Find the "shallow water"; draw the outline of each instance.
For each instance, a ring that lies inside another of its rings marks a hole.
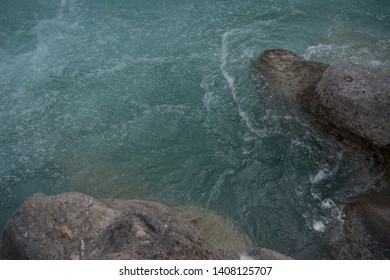
[[[347,198],[363,190],[379,176],[360,155],[354,154],[312,126],[307,119],[273,96],[251,65],[262,51],[271,48],[285,48],[310,59],[331,63],[346,61],[374,66],[390,67],[390,1],[316,1],[311,0],[269,1],[206,1],[170,0],[165,1],[41,0],[0,0],[0,228],[26,197],[35,192],[54,194],[66,191],[79,191],[99,197],[131,198],[157,200],[174,206],[189,205],[216,212],[232,221],[259,246],[273,249],[300,259],[332,258],[327,246],[338,239],[343,222],[342,211]]]

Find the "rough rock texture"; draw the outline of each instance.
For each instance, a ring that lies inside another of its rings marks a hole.
[[[386,164],[390,164],[390,71],[382,69],[372,68],[346,63],[329,66],[318,62],[308,61],[288,51],[280,49],[264,51],[257,61],[256,65],[262,75],[266,77],[272,90],[277,94],[292,100],[298,100],[304,109],[310,113],[311,118],[323,126],[340,140],[350,145],[371,153],[376,159]]]
[[[195,228],[175,211],[164,204],[153,202],[130,200],[98,200],[80,193],[65,193],[57,196],[47,196],[43,194],[36,194],[27,199],[6,224],[0,249],[0,259],[7,259],[236,259],[240,258],[271,259],[289,259],[285,256],[267,249],[259,249],[243,252],[224,251],[213,246],[201,238]]]
[[[322,126],[339,140],[361,150],[368,152],[385,165],[383,171],[388,175],[390,163],[390,70],[371,68],[347,63],[330,66],[316,62],[308,61],[286,50],[276,49],[266,51],[260,56],[256,64],[261,74],[266,77],[270,87],[274,93],[290,100],[296,100],[309,114],[311,119]],[[385,192],[361,195],[348,205],[345,211],[346,219],[344,231],[345,239],[332,248],[335,258],[358,259],[364,258],[377,259],[390,258],[390,194],[386,194],[389,189],[389,185]],[[381,184],[387,184],[389,179],[385,179]]]
[[[380,161],[388,162],[390,153],[390,72],[382,69],[369,68],[358,65],[350,64],[337,64],[329,67],[323,74],[314,92],[305,92],[301,98],[302,105],[321,122],[333,126],[342,136],[348,138],[360,145],[372,149]]]
[[[345,233],[347,242],[339,245],[336,258],[373,259],[390,259],[390,208],[389,203],[390,197],[390,193],[380,193],[372,192],[360,195],[356,200],[350,203],[346,209]]]
[[[277,94],[295,100],[298,95],[309,88],[314,89],[321,76],[329,65],[318,62],[305,60],[301,57],[289,51],[281,49],[271,49],[263,52],[257,60],[256,65],[261,74],[266,77],[272,90]]]
[[[219,249],[228,250],[241,251],[250,250],[251,248],[255,248],[253,241],[246,235],[238,231],[232,222],[228,221],[221,216],[211,212],[203,212],[194,207],[188,206],[176,208],[180,215],[197,229],[201,237]]]

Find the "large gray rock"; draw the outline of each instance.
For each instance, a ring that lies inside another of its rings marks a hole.
[[[267,80],[271,89],[274,93],[287,99],[297,101],[309,114],[311,119],[332,134],[339,140],[362,151],[368,152],[381,162],[385,164],[384,173],[389,172],[390,160],[390,71],[385,69],[371,68],[348,63],[332,65],[332,66],[316,62],[308,61],[286,50],[276,49],[265,51],[257,61],[257,67],[261,73]],[[340,234],[345,236],[340,244],[336,244],[332,250],[335,258],[358,259],[362,258],[379,259],[390,258],[390,194],[386,194],[390,186],[386,186],[386,192],[363,194],[347,205],[345,212],[346,218],[344,231]],[[385,179],[381,184],[386,185],[389,179]]]
[[[302,105],[312,113],[318,121],[331,125],[342,135],[361,145],[372,149],[381,161],[388,161],[390,153],[390,72],[383,69],[369,68],[358,65],[345,63],[330,66],[323,74],[314,92],[304,92],[301,98]]]
[[[346,63],[329,66],[318,62],[308,61],[288,51],[280,49],[264,51],[257,61],[256,65],[262,75],[266,77],[273,92],[291,100],[298,100],[304,109],[309,112],[312,119],[323,126],[332,134],[345,143],[370,153],[381,162],[390,164],[390,71],[384,69],[370,68],[358,65]]]
[[[344,226],[345,232],[345,239],[341,244],[337,244],[334,253],[334,257],[340,259],[390,259],[390,195],[389,190],[385,192],[371,192],[362,194],[348,204],[345,211],[346,219]]]
[[[0,249],[0,259],[7,259],[239,259],[239,257],[261,259],[288,259],[288,257],[270,250],[260,248],[244,251],[230,251],[217,248],[203,239],[192,225],[176,211],[166,205],[156,202],[112,199],[104,200],[98,200],[90,196],[75,192],[52,196],[47,196],[43,194],[35,194],[26,200],[6,224]]]

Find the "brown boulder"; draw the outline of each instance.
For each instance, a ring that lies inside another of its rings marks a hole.
[[[249,251],[231,251],[219,249],[202,239],[197,230],[175,210],[161,203],[144,201],[111,199],[99,200],[84,194],[72,192],[53,196],[47,196],[43,194],[35,194],[26,200],[6,224],[0,249],[0,259],[7,259],[238,259],[242,256],[250,258],[289,258],[281,254],[265,249],[256,249]]]
[[[289,51],[282,49],[271,49],[263,52],[257,60],[256,65],[261,74],[267,79],[272,90],[277,94],[290,99],[295,100],[298,95],[309,88],[313,89],[329,65],[313,61],[308,61],[297,55]]]

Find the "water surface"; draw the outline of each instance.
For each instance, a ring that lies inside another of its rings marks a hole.
[[[352,153],[314,127],[302,116],[274,97],[254,70],[253,63],[261,52],[270,48],[285,48],[305,57],[327,63],[346,61],[373,66],[390,67],[390,5],[388,1],[249,0],[245,1],[171,0],[167,1],[41,0],[0,0],[0,228],[27,196],[37,192],[55,194],[67,191],[79,191],[98,197],[134,198],[162,201],[173,206],[188,205],[217,213],[232,221],[259,246],[276,250],[296,258],[331,258],[328,245],[338,238],[344,221],[342,211],[347,198],[365,189],[378,176],[360,156]]]

